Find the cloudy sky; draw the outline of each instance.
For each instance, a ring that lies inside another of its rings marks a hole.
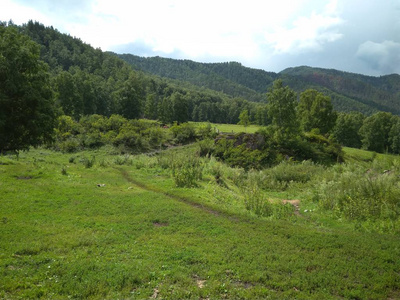
[[[119,53],[130,53],[142,56],[159,56],[207,62],[239,61],[245,66],[278,72],[288,67],[304,65],[334,69],[376,76],[400,72],[400,0],[217,0],[43,0],[0,0],[0,20],[7,21],[11,19],[17,24],[22,24],[31,19],[56,28],[61,32],[75,36],[95,47]]]

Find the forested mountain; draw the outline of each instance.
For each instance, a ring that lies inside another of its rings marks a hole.
[[[311,87],[326,91],[331,97],[338,110],[345,111],[349,111],[350,106],[355,110],[367,113],[374,112],[379,110],[400,114],[400,76],[396,74],[378,77],[368,76],[340,71],[331,69],[326,69],[306,67],[296,67],[287,69],[279,73],[282,79],[295,90],[300,91]]]
[[[326,69],[306,67],[289,68],[279,73],[268,72],[245,67],[236,62],[222,63],[199,63],[188,60],[180,60],[157,57],[150,57],[146,58],[128,54],[117,55],[130,64],[136,69],[160,76],[184,81],[201,87],[205,87],[236,97],[241,97],[251,101],[261,101],[274,80],[279,78],[297,92],[303,91],[310,88],[316,89],[330,96],[336,111],[359,111],[368,115],[378,111],[385,111],[400,115],[400,75],[392,75],[375,77]]]
[[[188,60],[179,60],[157,57],[145,58],[129,54],[118,55],[93,48],[79,39],[62,33],[52,27],[47,27],[37,22],[30,21],[22,26],[8,24],[40,45],[40,58],[48,64],[51,77],[51,82],[58,108],[60,112],[78,119],[84,115],[97,114],[108,116],[112,114],[119,114],[127,118],[141,118],[158,119],[166,123],[176,120],[183,122],[188,120],[227,123],[238,123],[240,113],[244,110],[248,110],[251,122],[264,125],[269,123],[266,111],[266,93],[276,79],[282,79],[283,83],[298,93],[310,88],[318,90],[331,97],[334,108],[339,111],[360,111],[368,116],[380,110],[400,114],[400,75],[373,77],[331,70],[306,67],[289,68],[279,73],[268,72],[245,67],[236,62],[216,63],[199,63]]]
[[[235,97],[204,87],[200,88],[192,84],[158,76],[136,70],[123,60],[112,54],[94,48],[77,38],[61,33],[52,27],[47,27],[37,22],[30,21],[20,27],[8,22],[0,22],[0,26],[12,28],[27,36],[40,46],[40,59],[47,63],[51,79],[51,86],[54,93],[57,108],[61,114],[69,115],[77,120],[86,115],[97,114],[107,116],[118,114],[128,118],[140,118],[157,119],[165,123],[176,121],[183,122],[191,120],[196,121],[207,121],[223,123],[238,123],[240,112],[247,109],[253,121],[260,105],[243,97]],[[256,95],[260,96],[247,88],[243,88]]]
[[[156,57],[145,58],[129,54],[123,54],[118,56],[133,66],[135,69],[140,70],[163,77],[185,81],[200,87],[205,87],[220,92],[222,92],[233,97],[242,97],[250,101],[260,101],[266,97],[264,95],[267,91],[267,87],[277,76],[277,74],[256,69],[247,68],[236,62],[214,63],[199,63],[189,60],[177,60],[168,58]]]

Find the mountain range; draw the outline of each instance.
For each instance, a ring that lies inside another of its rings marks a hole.
[[[188,84],[217,91],[233,97],[241,97],[250,101],[260,102],[266,100],[266,93],[275,79],[282,79],[284,83],[297,92],[301,92],[310,88],[318,90],[330,96],[335,109],[339,111],[359,111],[367,115],[380,111],[385,111],[400,115],[400,75],[395,74],[378,77],[369,76],[330,69],[326,69],[303,66],[289,68],[277,73],[246,67],[237,62],[211,63],[201,63],[192,61],[158,57],[142,57],[130,54],[114,54],[131,65],[134,69],[162,77],[172,79],[183,84]]]

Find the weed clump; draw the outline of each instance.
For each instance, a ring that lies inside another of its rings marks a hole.
[[[81,161],[85,167],[86,168],[92,168],[94,166],[95,160],[95,156],[91,156],[93,157],[90,159],[86,157],[82,158]]]
[[[61,170],[61,174],[64,175],[68,175],[67,168],[66,166],[63,166]]]
[[[186,157],[182,156],[174,159],[171,163],[172,175],[174,179],[175,183],[177,187],[187,187],[189,188],[197,186],[197,181],[202,179],[203,171],[203,166],[200,159],[197,157]]]
[[[333,211],[337,217],[342,217],[359,222],[367,222],[371,223],[382,222],[386,222],[387,226],[392,227],[397,223],[400,215],[400,192],[398,172],[394,169],[390,170],[368,169],[362,168],[353,164],[336,166],[333,170],[329,178],[325,178],[317,187],[315,191],[314,198],[322,209]]]

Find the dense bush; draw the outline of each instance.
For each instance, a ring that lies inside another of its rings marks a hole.
[[[63,152],[73,152],[84,149],[93,148],[97,148],[106,145],[113,145],[121,152],[145,152],[154,149],[158,149],[168,142],[169,138],[168,130],[161,128],[160,124],[154,121],[144,120],[128,120],[118,115],[113,115],[109,118],[99,115],[83,116],[79,122],[74,120],[68,116],[60,116],[55,131],[56,142],[52,147]]]
[[[284,135],[281,135],[279,131],[274,130],[273,126],[270,126],[265,129],[255,134],[247,134],[243,133],[221,137],[216,140],[213,154],[227,163],[232,166],[242,167],[246,169],[260,169],[276,165],[285,160],[301,161],[308,160],[324,164],[330,164],[343,161],[343,153],[340,145],[320,135],[313,133],[289,137]]]
[[[206,123],[201,125],[197,128],[197,134],[200,139],[212,139],[216,137],[218,133],[217,133],[215,129],[214,130],[209,122]]]
[[[202,179],[203,167],[201,161],[198,157],[186,156],[179,156],[174,159],[171,164],[172,170],[172,175],[174,179],[175,183],[177,187],[188,187],[188,188],[197,186],[197,181]]]
[[[170,129],[176,142],[180,144],[187,143],[187,142],[194,141],[196,136],[196,130],[193,124],[189,123],[185,123],[179,124],[179,126],[176,122]]]
[[[338,165],[334,167],[331,176],[322,181],[317,187],[314,198],[322,209],[332,211],[339,217],[344,217],[351,220],[376,222],[378,220],[387,220],[390,224],[400,218],[400,200],[399,171],[394,167],[388,170],[384,170],[380,168],[365,169],[358,165],[350,164]]]
[[[311,161],[304,161],[300,163],[293,162],[289,161],[284,161],[274,167],[261,171],[259,177],[264,178],[260,184],[264,189],[277,190],[283,190],[287,188],[290,184],[295,183],[301,183],[303,184],[312,180],[315,176],[319,176],[323,174],[326,169],[321,165],[316,164]]]

